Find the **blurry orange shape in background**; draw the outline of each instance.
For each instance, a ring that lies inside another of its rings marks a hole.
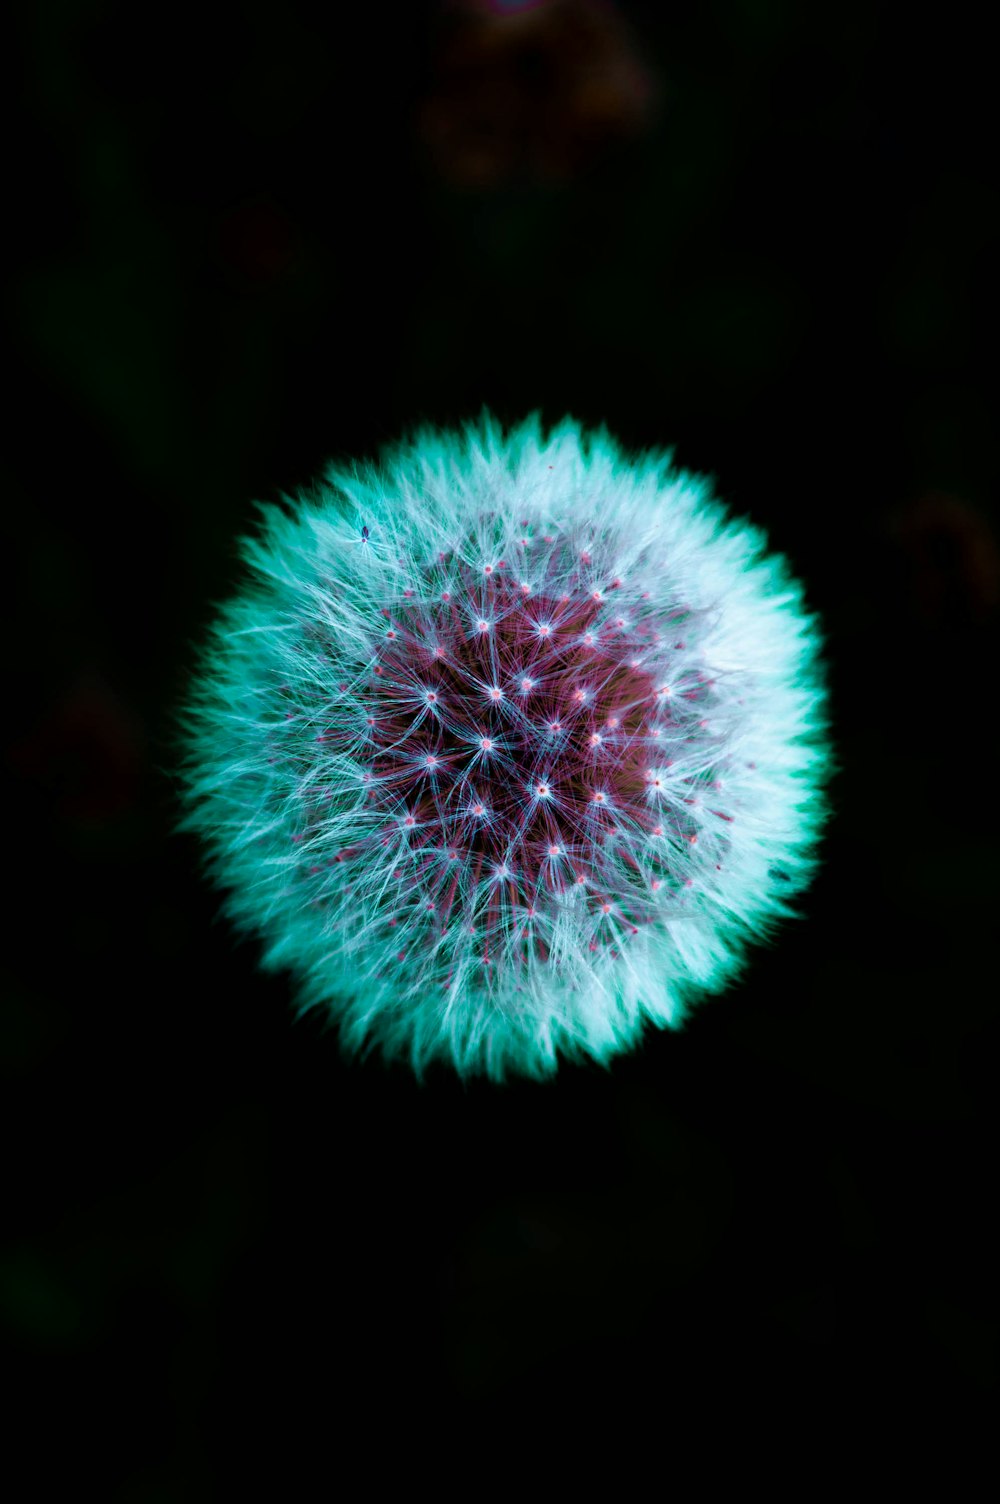
[[[532,4],[504,5],[478,0],[451,6],[433,54],[431,81],[418,109],[418,130],[435,169],[449,182],[465,188],[492,188],[517,179],[553,184],[570,180],[650,124],[658,92],[627,25],[611,4],[596,0],[536,0]]]

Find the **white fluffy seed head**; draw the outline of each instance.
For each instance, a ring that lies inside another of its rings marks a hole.
[[[702,479],[675,470],[662,452],[627,457],[606,433],[587,434],[568,419],[546,435],[535,418],[507,433],[488,417],[457,432],[422,431],[387,454],[381,466],[332,468],[318,497],[265,511],[261,529],[243,545],[250,578],[217,618],[185,716],[187,825],[201,833],[232,918],[261,935],[265,964],[294,972],[302,1005],[330,1010],[349,1049],[374,1043],[420,1070],[441,1058],[462,1072],[546,1074],[563,1054],[607,1059],[636,1040],[645,1021],[676,1027],[690,1002],[735,975],[752,940],[769,936],[813,873],[831,763],[818,627],[785,563],[755,527],[729,516]]]

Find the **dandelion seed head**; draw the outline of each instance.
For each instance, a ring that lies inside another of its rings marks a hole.
[[[463,1073],[548,1075],[563,1056],[607,1060],[636,1042],[646,1024],[677,1027],[695,1001],[736,976],[754,941],[768,938],[814,873],[831,761],[819,628],[785,562],[750,523],[732,518],[701,479],[674,469],[663,452],[627,456],[606,433],[588,434],[569,419],[547,434],[535,418],[507,432],[487,416],[457,432],[425,430],[386,453],[381,466],[332,468],[315,498],[265,512],[262,528],[242,546],[249,577],[216,618],[183,715],[185,826],[198,832],[233,921],[261,937],[263,964],[293,973],[301,1007],[327,1010],[350,1051],[375,1045],[421,1072],[438,1060]]]

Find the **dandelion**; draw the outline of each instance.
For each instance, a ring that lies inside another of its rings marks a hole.
[[[261,527],[241,545],[248,576],[213,623],[182,714],[184,827],[199,833],[232,921],[261,938],[263,965],[292,972],[300,1006],[335,1017],[345,1049],[405,1057],[419,1076],[431,1061],[446,1060],[462,1075],[551,1074],[561,1058],[608,1060],[637,1042],[646,1024],[678,1028],[696,1000],[736,977],[754,941],[769,940],[815,872],[831,762],[819,626],[789,568],[756,527],[730,516],[703,479],[673,468],[669,452],[627,455],[605,430],[587,432],[569,418],[546,434],[536,416],[508,431],[487,415],[458,431],[422,430],[385,453],[381,466],[333,466],[313,498],[263,510]]]

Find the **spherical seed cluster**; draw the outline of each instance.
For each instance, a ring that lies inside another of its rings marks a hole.
[[[668,455],[648,454],[629,464],[606,433],[587,436],[568,420],[546,438],[535,419],[506,434],[487,417],[459,433],[423,432],[388,455],[381,470],[333,470],[315,501],[266,511],[263,531],[244,546],[253,578],[219,615],[187,709],[185,779],[189,825],[202,833],[233,918],[264,935],[266,964],[294,970],[304,1006],[325,1005],[339,1018],[344,1044],[407,1054],[416,1070],[442,1056],[464,1072],[550,1071],[561,1053],[607,1058],[634,1041],[645,1019],[677,1025],[687,1000],[735,973],[749,940],[766,934],[813,872],[829,760],[816,628],[781,558],[764,554],[764,535],[727,517],[702,480],[671,470]]]

